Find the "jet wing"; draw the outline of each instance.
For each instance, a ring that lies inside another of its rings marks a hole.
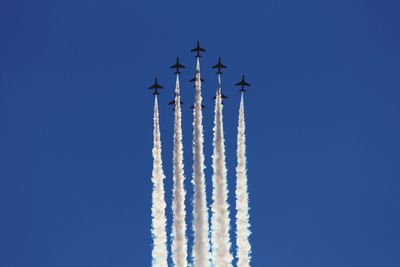
[[[235,86],[241,86],[242,85],[242,81],[237,83],[236,82]]]

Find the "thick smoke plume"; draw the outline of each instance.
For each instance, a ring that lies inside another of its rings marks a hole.
[[[185,207],[185,195],[184,182],[185,178],[184,174],[183,153],[181,118],[181,105],[180,90],[179,77],[177,74],[175,96],[174,125],[174,139],[173,162],[173,183],[174,181],[173,190],[173,214],[172,239],[172,259],[175,267],[187,267],[187,249],[186,226],[185,218],[186,214]]]
[[[213,159],[213,190],[212,197],[213,201],[212,206],[212,221],[211,219],[212,227],[211,233],[212,247],[212,258],[214,266],[223,267],[232,266],[233,257],[230,251],[231,243],[229,233],[230,228],[229,223],[229,206],[227,200],[228,195],[227,182],[227,173],[225,159],[225,151],[223,125],[222,110],[221,88],[220,81],[220,76],[218,76],[219,80],[219,87],[217,91],[215,102],[214,134],[213,144],[214,146]]]
[[[154,113],[154,117],[153,148],[152,152],[153,158],[153,166],[152,177],[151,179],[153,184],[152,199],[152,206],[151,210],[152,214],[152,234],[153,238],[152,261],[152,266],[157,267],[167,267],[167,257],[168,253],[167,248],[166,221],[165,210],[166,206],[164,194],[164,184],[163,184],[165,177],[163,170],[161,154],[161,144],[159,124],[159,116],[157,95],[155,96]]]
[[[238,124],[237,149],[237,163],[236,172],[237,176],[236,189],[236,224],[237,230],[236,230],[237,258],[237,267],[249,267],[251,258],[251,248],[249,240],[249,237],[251,233],[250,229],[249,214],[249,201],[247,179],[246,145],[245,127],[244,104],[244,99],[242,94],[240,103]]]
[[[198,267],[206,267],[210,266],[210,253],[209,236],[208,213],[206,199],[206,190],[204,170],[203,137],[202,109],[201,83],[199,58],[197,58],[196,75],[196,79],[195,86],[196,88],[194,110],[194,120],[193,124],[194,128],[193,135],[193,178],[192,182],[194,187],[193,212],[193,221],[194,241],[192,254],[193,262],[193,266]]]

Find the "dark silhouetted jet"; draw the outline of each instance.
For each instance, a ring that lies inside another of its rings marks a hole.
[[[222,74],[221,68],[222,69],[226,69],[227,67],[221,63],[221,59],[219,56],[218,63],[211,68],[216,69],[217,69],[217,74]]]
[[[193,52],[197,52],[196,53],[195,57],[201,57],[200,52],[204,52],[206,51],[205,49],[200,47],[199,42],[198,40],[197,43],[196,47],[189,51]]]
[[[249,83],[245,81],[245,77],[246,76],[242,75],[242,80],[234,85],[239,86],[241,86],[241,89],[238,91],[242,93],[246,92],[245,86],[246,88],[246,86],[250,86],[250,84]]]
[[[227,96],[222,93],[222,88],[221,91],[221,97],[222,99],[226,99],[229,97]],[[216,99],[216,96],[214,96],[213,99]]]
[[[179,69],[184,68],[185,68],[185,66],[181,64],[180,64],[179,60],[179,56],[178,58],[177,56],[176,63],[170,67],[171,69],[175,68],[176,69],[175,74],[181,74],[181,71],[180,73]]]
[[[194,109],[195,107],[195,105],[194,104],[189,108]],[[202,110],[204,108],[206,107],[203,105],[201,105]]]
[[[173,100],[168,103],[168,105],[175,105],[175,97]],[[181,100],[180,102],[181,106],[183,103]]]
[[[159,95],[158,89],[163,89],[163,86],[159,85],[156,77],[155,80],[154,84],[149,87],[148,89],[150,89],[154,90],[153,95]]]
[[[193,77],[193,78],[188,81],[190,82],[195,82],[196,81],[196,77]],[[204,82],[204,79],[202,78],[200,78],[201,82]]]

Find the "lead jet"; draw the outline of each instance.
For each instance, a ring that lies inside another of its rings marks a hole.
[[[226,69],[227,67],[221,63],[221,59],[219,56],[218,61],[218,63],[211,68],[216,69],[217,69],[217,73],[215,74],[222,74],[221,68],[222,69]]]
[[[245,86],[246,88],[246,86],[250,86],[250,84],[249,83],[245,81],[245,77],[246,76],[242,75],[242,80],[235,84],[237,86],[241,86],[241,89],[238,91],[242,93],[246,92]]]
[[[190,50],[190,52],[196,52],[196,53],[195,57],[199,57],[197,58],[201,57],[200,52],[204,52],[206,51],[205,49],[200,47],[199,41],[197,41],[197,43],[196,47]]]
[[[179,58],[180,57],[177,57],[176,62],[174,65],[170,66],[171,69],[175,68],[176,69],[175,74],[180,74],[182,73],[178,70],[181,68],[185,68],[185,66],[181,64],[180,65]]]
[[[163,89],[163,85],[162,87],[160,84],[159,85],[156,77],[155,80],[154,84],[149,87],[148,89],[150,89],[154,90],[153,95],[159,95],[160,93],[159,94],[158,89]]]

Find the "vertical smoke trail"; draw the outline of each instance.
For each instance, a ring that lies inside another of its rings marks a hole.
[[[172,238],[172,259],[175,267],[187,267],[187,249],[186,228],[185,215],[186,217],[185,204],[184,174],[183,155],[182,133],[181,122],[181,107],[180,92],[179,77],[177,74],[175,96],[174,126],[174,140],[173,163],[173,177],[174,181],[173,194],[173,215]]]
[[[250,229],[249,214],[249,201],[247,183],[247,177],[245,133],[244,99],[242,93],[240,105],[238,125],[237,148],[237,166],[236,171],[237,175],[236,194],[236,223],[237,231],[236,229],[237,257],[238,260],[237,265],[239,267],[249,267],[251,258],[251,248],[249,240],[249,237],[251,233]]]
[[[229,233],[230,228],[229,225],[229,206],[227,202],[228,193],[227,184],[227,172],[225,162],[225,151],[223,127],[222,112],[221,87],[220,76],[218,76],[219,82],[219,87],[217,91],[215,102],[214,134],[213,144],[214,146],[213,159],[213,192],[212,197],[213,201],[212,206],[212,232],[211,230],[212,247],[213,265],[220,267],[232,266],[232,262],[233,258],[230,252],[230,247],[231,245]]]
[[[166,205],[164,197],[164,186],[163,181],[165,177],[163,171],[161,153],[161,145],[159,123],[159,116],[157,95],[155,96],[154,113],[154,117],[153,148],[152,152],[153,158],[153,166],[152,177],[151,179],[153,184],[152,201],[152,206],[151,210],[152,214],[152,234],[153,238],[152,261],[152,266],[157,267],[167,267],[167,253],[166,220],[165,211]]]
[[[208,230],[209,232],[208,219],[208,213],[206,199],[206,194],[204,168],[203,139],[202,110],[201,106],[202,104],[201,88],[200,67],[199,58],[197,58],[196,75],[196,92],[195,96],[194,119],[193,125],[194,127],[193,148],[194,152],[193,157],[194,162],[193,165],[193,178],[192,182],[194,187],[193,214],[193,229],[194,233],[193,256],[193,266],[198,267],[206,267],[210,266],[210,259],[209,250],[210,252]]]

